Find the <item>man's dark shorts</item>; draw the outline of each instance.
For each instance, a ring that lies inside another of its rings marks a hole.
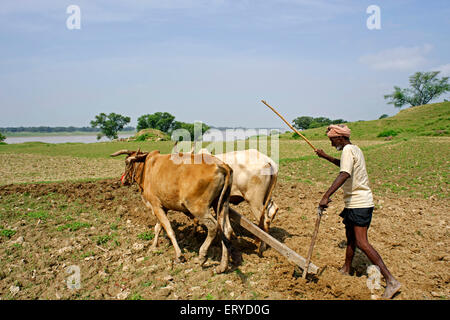
[[[348,227],[355,226],[355,225],[361,227],[369,227],[371,222],[372,216],[372,214],[374,207],[369,207],[371,208],[344,208],[340,215],[343,219],[343,223]]]

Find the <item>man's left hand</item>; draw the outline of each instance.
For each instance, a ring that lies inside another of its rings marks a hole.
[[[332,202],[330,201],[332,200],[327,197],[323,197],[319,204],[319,207],[323,209],[327,208],[329,203]]]

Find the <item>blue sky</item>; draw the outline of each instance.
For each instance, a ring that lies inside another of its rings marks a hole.
[[[259,0],[165,0],[93,1],[3,0],[0,10],[0,126],[86,126],[100,112],[115,112],[132,117],[132,126],[140,115],[162,111],[170,112],[180,121],[191,122],[199,120],[215,126],[283,127],[283,123],[259,100],[264,99],[290,120],[303,115],[345,119],[351,121],[377,119],[383,112],[393,116],[398,110],[384,100],[383,95],[391,92],[394,85],[408,87],[408,77],[417,71],[441,70],[442,75],[450,76],[450,2],[442,0],[418,1],[401,0],[391,1]],[[369,30],[366,25],[368,5],[378,5],[381,10],[381,30]],[[81,11],[81,30],[69,30],[66,26],[68,5],[78,5]]]

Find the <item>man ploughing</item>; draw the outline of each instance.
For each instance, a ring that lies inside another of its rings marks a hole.
[[[344,266],[339,270],[344,274],[349,274],[356,247],[363,251],[372,263],[378,266],[386,282],[386,286],[383,298],[390,299],[398,292],[401,286],[400,282],[396,280],[388,270],[381,257],[368,241],[367,232],[371,222],[374,206],[372,193],[369,185],[364,156],[360,148],[350,142],[350,129],[344,125],[330,125],[327,130],[327,135],[331,141],[331,145],[342,152],[340,159],[335,158],[328,155],[322,150],[316,150],[316,154],[320,157],[326,159],[340,168],[340,172],[338,176],[324,195],[319,204],[322,209],[327,208],[331,197],[337,189],[343,186],[345,207],[340,215],[343,219],[346,230],[347,243]]]

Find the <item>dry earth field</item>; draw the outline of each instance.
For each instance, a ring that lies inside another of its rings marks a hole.
[[[217,241],[210,247],[208,263],[202,268],[195,261],[199,247],[206,236],[205,232],[193,232],[193,223],[181,213],[170,212],[169,216],[187,261],[182,264],[173,264],[174,251],[169,239],[161,236],[158,252],[149,252],[155,219],[142,204],[136,187],[121,187],[118,179],[123,169],[123,162],[117,160],[31,154],[0,153],[2,179],[0,184],[0,298],[5,299],[304,299],[371,299],[371,292],[368,287],[366,270],[370,263],[362,252],[357,252],[350,277],[337,272],[343,262],[345,249],[344,227],[338,215],[342,207],[340,190],[334,197],[330,207],[322,220],[312,260],[321,270],[319,275],[302,280],[300,270],[271,248],[266,251],[263,257],[258,257],[254,237],[234,224],[235,236],[231,242],[241,253],[241,261],[233,262],[229,272],[217,275],[212,271],[219,262],[221,247]],[[418,179],[417,188],[406,171],[395,165],[385,172],[381,168],[388,166],[384,159],[396,153],[396,144],[390,145],[390,155],[370,148],[366,152],[376,164],[368,171],[375,190],[375,210],[368,238],[379,252],[390,270],[403,284],[402,290],[394,299],[448,299],[450,295],[449,276],[449,236],[448,161],[445,157],[448,149],[448,139],[436,144],[444,147],[443,167],[436,167],[442,157],[432,158],[434,170],[426,169],[431,178],[422,172],[420,166],[409,168]],[[271,235],[306,257],[315,221],[315,209],[320,198],[337,173],[331,166],[306,169],[307,165],[316,166],[311,161],[299,162],[287,160],[281,162],[280,180],[274,192],[274,198],[280,209],[270,231]],[[69,289],[67,268],[74,265],[80,267],[81,289]],[[247,204],[240,204],[237,210],[254,221]],[[372,293],[381,296],[385,284],[382,279],[380,289]],[[428,194],[418,196],[421,183]],[[283,157],[289,159],[296,157],[293,153]],[[303,169],[313,173],[309,178]],[[36,181],[60,181],[42,183]],[[323,175],[314,174],[315,169]]]

